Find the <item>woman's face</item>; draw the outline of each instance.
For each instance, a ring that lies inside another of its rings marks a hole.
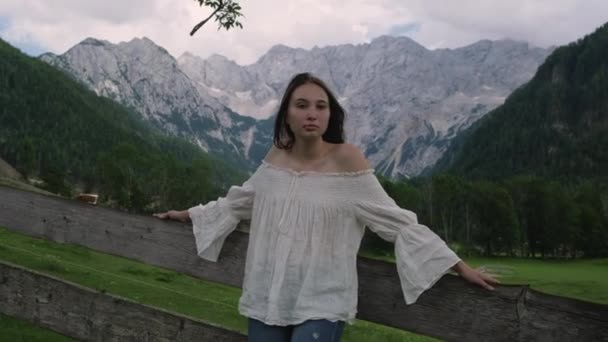
[[[300,138],[305,140],[319,138],[324,134],[327,129],[330,115],[329,102],[326,92],[319,86],[313,83],[307,83],[295,89],[291,96],[288,108],[286,121],[296,137],[296,140]]]

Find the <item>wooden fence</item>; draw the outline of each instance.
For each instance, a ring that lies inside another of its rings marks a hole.
[[[502,285],[492,292],[473,286],[456,276],[446,275],[431,289],[424,293],[414,305],[405,306],[395,264],[358,257],[359,295],[358,318],[446,340],[467,341],[608,341],[608,306],[545,294],[520,285]],[[124,213],[119,211],[0,186],[0,225],[17,232],[58,242],[81,245],[103,252],[126,257],[220,283],[241,287],[242,282],[248,234],[237,230],[227,238],[218,263],[208,262],[196,256],[194,239],[189,225],[158,220],[152,217]],[[108,317],[107,324],[115,324],[112,317]],[[24,310],[36,310],[31,306],[24,306]],[[26,312],[19,317],[30,316]]]

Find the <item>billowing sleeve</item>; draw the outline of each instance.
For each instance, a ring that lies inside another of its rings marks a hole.
[[[375,175],[371,173],[358,178],[362,184],[358,184],[357,195],[354,199],[357,219],[382,238],[395,244],[395,255],[397,269],[406,304],[413,304],[423,292],[431,287],[461,259],[450,249],[442,239],[427,227],[418,223],[416,214],[411,211],[400,208],[395,202],[384,190]]]
[[[187,209],[192,222],[196,245],[197,253],[200,257],[209,261],[216,262],[222,247],[226,238],[236,227],[241,220],[247,220],[251,218],[254,195],[254,189],[251,178],[241,186],[232,186],[227,193],[225,197],[221,197],[215,201],[211,201],[204,205],[200,205]]]

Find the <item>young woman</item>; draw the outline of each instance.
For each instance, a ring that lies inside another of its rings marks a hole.
[[[225,239],[241,219],[251,220],[250,234],[242,293],[239,304],[239,312],[249,318],[249,341],[339,341],[344,323],[354,321],[357,305],[357,290],[356,257],[366,226],[386,240],[394,242],[397,268],[406,304],[414,303],[420,295],[452,268],[468,281],[490,289],[496,280],[469,267],[435,234],[425,226],[418,224],[415,213],[398,207],[382,188],[362,153],[353,145],[345,143],[343,130],[344,110],[323,81],[307,73],[295,75],[282,98],[275,124],[274,145],[254,174],[241,186],[231,186],[226,197],[182,211],[172,211],[154,215],[162,219],[191,220],[199,257],[215,262]]]

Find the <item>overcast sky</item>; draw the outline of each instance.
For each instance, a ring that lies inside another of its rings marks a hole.
[[[602,0],[248,0],[240,1],[244,14],[242,30],[218,31],[214,23],[207,24],[193,37],[188,36],[191,28],[210,13],[209,9],[200,7],[194,0],[0,0],[0,37],[33,56],[48,51],[60,54],[87,37],[102,39],[115,43],[145,36],[167,49],[173,56],[178,57],[187,50],[204,58],[214,53],[223,55],[242,65],[253,63],[273,45],[278,44],[309,49],[315,46],[364,43],[382,35],[408,36],[430,49],[459,47],[484,39],[497,39],[508,38],[527,41],[541,47],[565,44],[583,36],[608,21],[608,0]]]

